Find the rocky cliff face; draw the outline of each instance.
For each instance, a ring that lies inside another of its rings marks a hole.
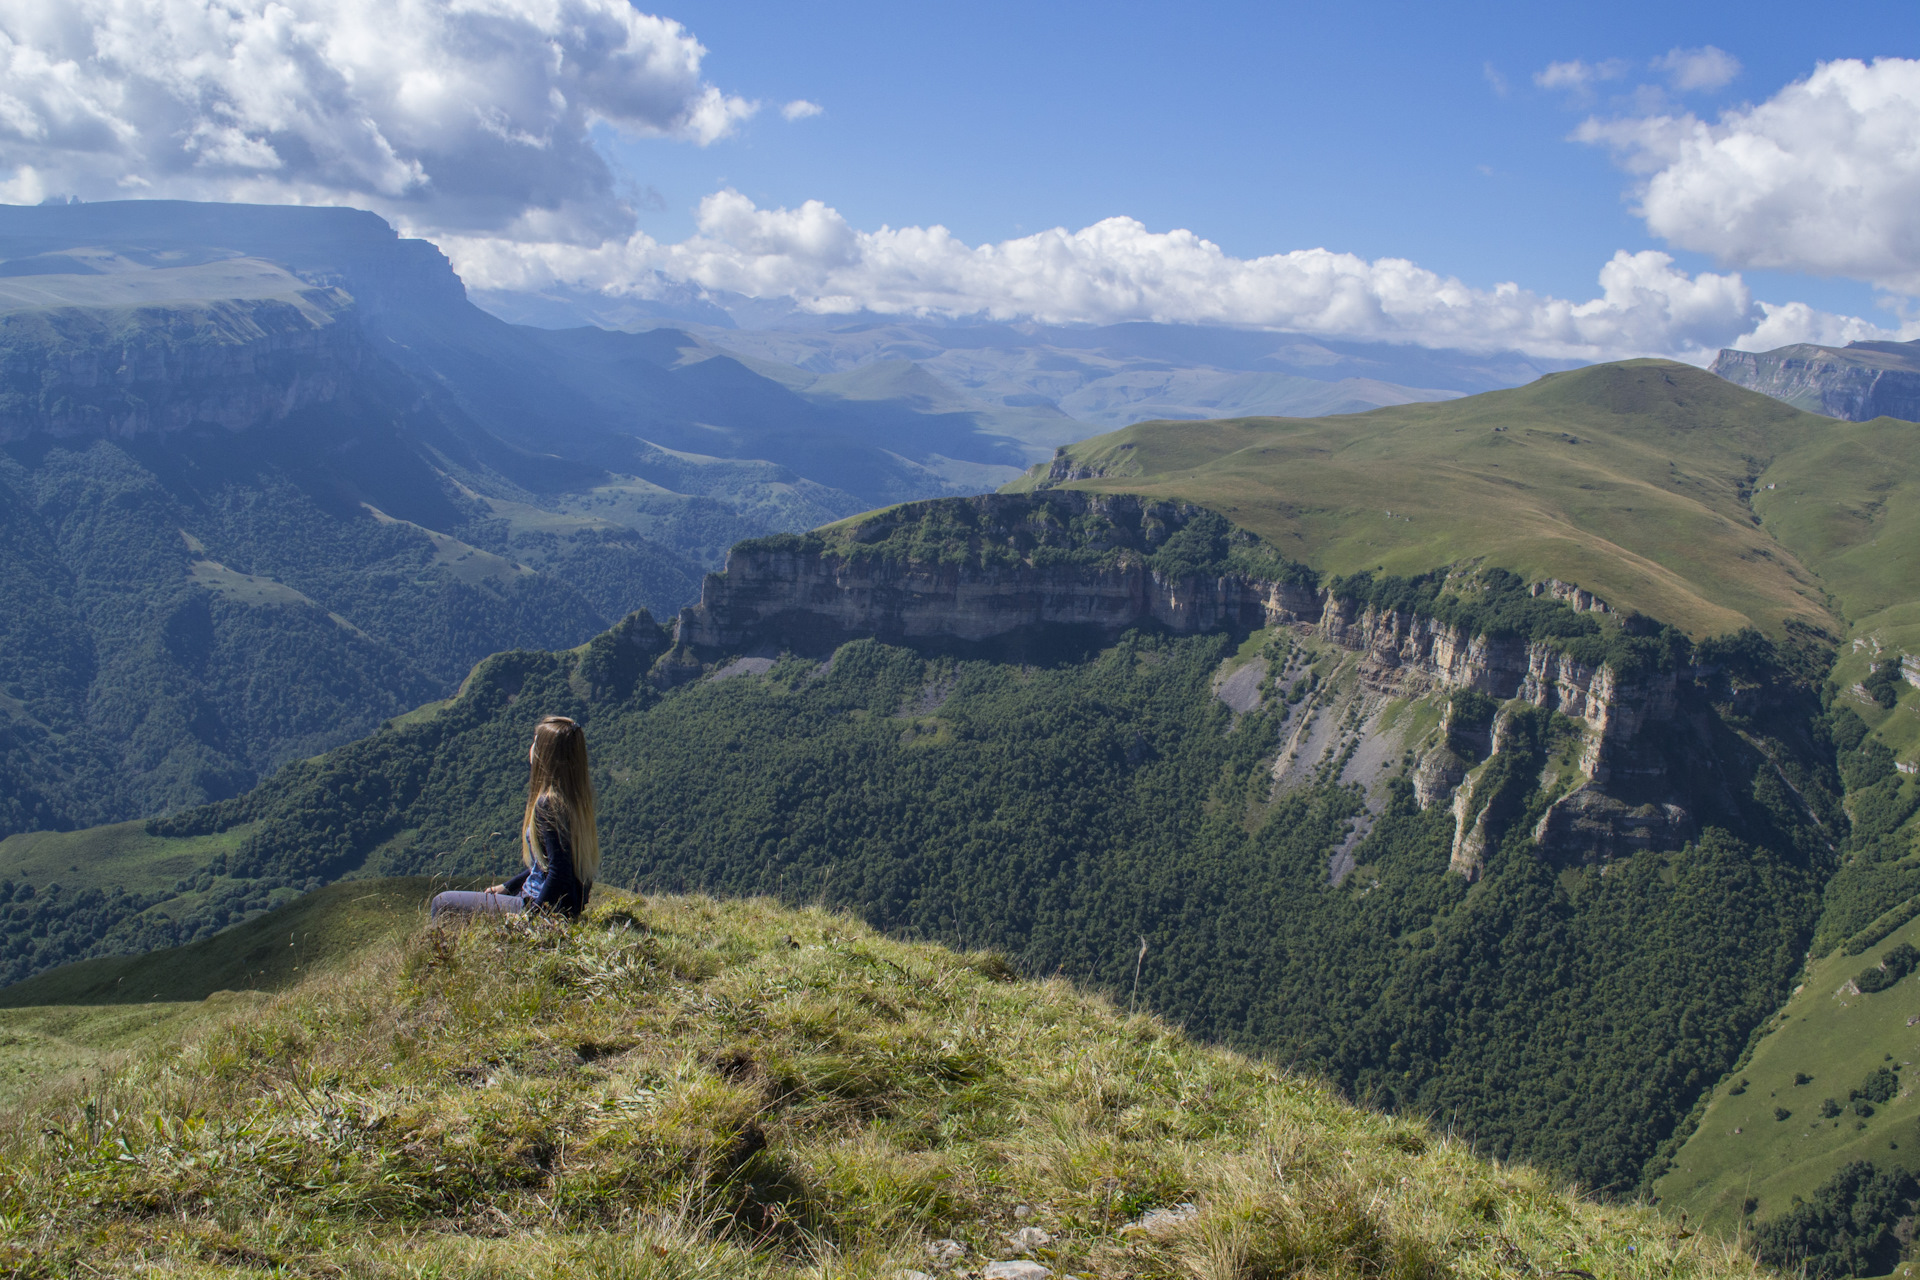
[[[1551,644],[1475,636],[1436,620],[1398,612],[1356,611],[1345,601],[1324,596],[1314,625],[1325,638],[1364,654],[1362,677],[1383,690],[1406,696],[1429,688],[1474,690],[1502,702],[1517,698],[1584,723],[1586,732],[1580,767],[1587,779],[1604,784],[1617,769],[1633,770],[1637,765],[1633,747],[1650,723],[1670,721],[1676,712],[1680,674],[1669,672],[1623,683],[1610,667],[1582,665]]]
[[[1762,353],[1722,350],[1710,369],[1725,379],[1811,412],[1859,422],[1883,415],[1920,422],[1920,343],[1861,342],[1838,348],[1799,344]]]
[[[313,288],[285,298],[245,298],[137,308],[60,307],[0,314],[0,442],[45,436],[103,435],[121,437],[207,425],[236,429],[281,419],[301,408],[334,400],[367,360],[367,346],[352,315],[351,299],[334,289]]]
[[[862,537],[898,546],[920,503],[831,537],[772,539],[736,547],[723,574],[707,576],[700,603],[681,612],[673,664],[683,675],[689,655],[720,656],[783,649],[822,653],[853,637],[870,636],[897,643],[979,645],[1067,626],[1109,636],[1136,626],[1158,626],[1176,634],[1294,627],[1358,655],[1357,678],[1382,699],[1470,689],[1500,703],[1520,702],[1573,719],[1580,729],[1576,785],[1554,803],[1533,833],[1541,846],[1573,857],[1679,844],[1693,832],[1688,808],[1668,794],[1666,757],[1654,744],[1673,731],[1694,672],[1668,670],[1626,680],[1610,666],[1582,664],[1551,643],[1480,635],[1416,613],[1362,607],[1294,577],[1233,570],[1225,563],[1170,568],[1164,550],[1211,515],[1197,508],[1130,497],[1057,491],[945,501],[964,536],[921,544],[923,555],[888,554]],[[1451,726],[1413,772],[1420,804],[1452,803],[1458,822],[1454,868],[1475,876],[1497,816],[1469,773],[1474,761],[1512,749],[1503,719],[1476,746]],[[1568,583],[1541,583],[1532,588],[1581,611],[1605,612],[1607,605]],[[1094,532],[1078,546],[1046,546],[1045,530]],[[1041,546],[1019,549],[1038,527]]]
[[[925,558],[895,555],[860,540],[864,526],[843,543],[798,538],[761,540],[735,547],[722,574],[706,576],[700,603],[681,612],[677,640],[697,650],[738,651],[762,647],[825,650],[854,637],[871,636],[894,642],[944,641],[979,645],[1045,628],[1076,627],[1111,636],[1141,625],[1158,625],[1178,634],[1263,627],[1276,618],[1293,619],[1319,613],[1322,594],[1304,586],[1241,574],[1156,567],[1154,554],[1209,513],[1192,506],[1072,491],[945,500],[901,509],[943,507],[960,518],[959,535]],[[892,534],[883,517],[870,522],[880,533]]]

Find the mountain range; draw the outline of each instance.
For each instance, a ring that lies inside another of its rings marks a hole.
[[[793,381],[872,369],[865,377],[901,375],[885,372],[909,364],[941,384],[948,399],[1034,444],[1050,447],[1148,418],[1197,419],[1253,414],[1323,415],[1363,411],[1386,405],[1441,399],[1519,384],[1578,363],[1506,352],[1486,354],[1266,331],[1140,322],[1095,327],[891,317],[865,313],[843,316],[808,314],[790,305],[656,282],[659,302],[558,290],[535,293],[477,289],[478,304],[517,323],[556,327],[584,324],[635,331],[669,326],[696,335],[713,347],[801,372],[772,373]]]
[[[442,254],[365,212],[157,201],[0,209],[0,476],[9,536],[0,581],[9,640],[0,650],[0,832],[116,821],[233,794],[282,764],[365,732],[396,712],[449,692],[476,659],[503,648],[576,644],[638,605],[672,613],[739,538],[811,526],[889,502],[993,487],[1092,427],[1036,393],[1007,391],[1077,340],[1111,396],[1117,378],[1163,409],[1139,379],[1150,366],[1165,387],[1205,388],[1216,370],[1187,367],[1208,348],[1233,353],[1238,403],[1278,393],[1354,408],[1353,380],[1307,380],[1271,364],[1275,338],[1156,329],[1087,335],[953,329],[942,349],[1007,366],[985,395],[978,375],[942,381],[921,329],[815,329],[787,341],[771,330],[551,328],[509,324],[472,304]],[[1527,366],[1493,361],[1449,374],[1445,356],[1403,355],[1444,381],[1526,376]],[[1288,359],[1381,371],[1383,354],[1313,350]],[[1452,393],[1374,387],[1387,400]]]
[[[73,208],[26,212],[0,275],[4,478],[9,837],[0,842],[0,978],[44,993],[151,970],[108,957],[254,937],[337,882],[412,876],[463,884],[512,869],[528,723],[553,712],[583,721],[593,743],[608,887],[770,898],[856,912],[875,930],[1003,954],[1007,972],[1060,976],[1140,1002],[1199,1036],[1316,1073],[1363,1103],[1443,1122],[1486,1154],[1541,1165],[1606,1197],[1651,1196],[1808,1275],[1886,1274],[1920,1193],[1899,1035],[1920,1013],[1909,942],[1919,902],[1920,426],[1817,414],[1681,363],[1625,360],[1487,388],[1520,366],[1264,335],[855,321],[752,328],[731,311],[624,331],[517,326],[472,306],[438,254],[357,213],[160,207],[140,238],[101,222],[36,232]],[[1402,401],[1354,413],[1140,420],[1079,440],[1087,414],[1232,396],[1220,377],[1291,378],[1315,358],[1344,378],[1412,369]],[[757,1027],[764,1003],[706,1001],[701,1014]]]

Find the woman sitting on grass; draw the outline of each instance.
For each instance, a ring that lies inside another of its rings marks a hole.
[[[520,837],[526,870],[511,880],[480,891],[446,891],[433,897],[430,910],[435,919],[444,911],[487,913],[518,913],[540,906],[577,919],[586,905],[599,864],[594,795],[584,734],[577,722],[562,716],[547,716],[537,724],[529,753],[530,775]]]

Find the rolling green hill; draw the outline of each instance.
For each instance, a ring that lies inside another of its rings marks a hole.
[[[372,942],[341,968],[199,1026],[160,1031],[83,1080],[43,1091],[0,1120],[0,1267],[21,1275],[71,1270],[633,1277],[878,1277],[1026,1259],[1030,1269],[1112,1280],[1143,1275],[1465,1276],[1549,1272],[1616,1277],[1755,1277],[1751,1261],[1644,1208],[1590,1203],[1528,1168],[1490,1163],[1424,1125],[1351,1107],[1311,1080],[1211,1047],[1059,982],[1014,982],[1003,958],[891,941],[844,915],[699,899],[604,893],[581,925],[487,922]]]
[[[1785,544],[1760,525],[1750,499],[1775,460],[1832,436],[1841,425],[1732,385],[1693,367],[1661,361],[1631,361],[1548,375],[1527,386],[1442,403],[1399,406],[1343,417],[1143,423],[1070,446],[1049,466],[1037,467],[1009,490],[1050,483],[1187,500],[1211,507],[1325,573],[1371,569],[1409,576],[1473,559],[1499,565],[1527,578],[1576,582],[1620,609],[1635,610],[1703,637],[1753,625],[1776,633],[1787,619],[1830,630],[1835,623],[1822,588],[1803,556],[1817,549]]]

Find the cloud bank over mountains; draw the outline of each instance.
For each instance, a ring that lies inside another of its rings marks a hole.
[[[600,122],[629,133],[710,142],[728,134],[759,105],[724,93],[700,78],[704,48],[678,23],[639,12],[621,0],[0,0],[0,156],[11,170],[0,197],[25,204],[56,194],[98,199],[156,196],[217,200],[349,204],[373,209],[411,226],[564,241],[626,234],[633,220],[589,131]]]
[[[994,244],[969,246],[940,226],[860,231],[835,210],[815,200],[794,209],[761,209],[743,195],[726,190],[702,201],[695,237],[664,245],[642,234],[597,247],[517,243],[491,238],[442,238],[462,275],[483,288],[537,290],[558,284],[648,296],[664,278],[756,297],[790,297],[806,310],[1106,323],[1134,320],[1244,325],[1476,350],[1517,349],[1544,356],[1596,359],[1657,351],[1708,355],[1727,339],[1765,322],[1771,333],[1825,326],[1821,336],[1839,336],[1843,328],[1806,309],[1776,319],[1760,312],[1739,276],[1704,273],[1690,278],[1660,252],[1618,253],[1599,271],[1600,296],[1578,304],[1510,286],[1478,290],[1399,258],[1371,260],[1318,248],[1243,260],[1189,231],[1153,232],[1132,218],[1111,218],[1074,232],[1059,228]]]
[[[1737,269],[1772,268],[1854,276],[1901,295],[1920,294],[1920,225],[1909,217],[1920,188],[1920,61],[1831,62],[1761,103],[1703,121],[1664,96],[1722,87],[1740,72],[1738,60],[1716,48],[1676,49],[1636,71],[1625,63],[1556,62],[1534,82],[1591,104],[1596,88],[1643,72],[1657,79],[1623,98],[1625,115],[1588,118],[1574,136],[1610,148],[1637,181],[1638,213],[1670,245],[1711,254],[1728,270],[1687,273],[1662,251],[1619,252],[1599,267],[1594,297],[1569,301],[1508,284],[1481,289],[1399,258],[1366,259],[1321,247],[1239,259],[1190,230],[1154,230],[1127,216],[972,246],[938,225],[860,230],[823,201],[768,209],[729,189],[707,196],[690,239],[666,244],[634,232],[633,181],[611,168],[594,135],[600,129],[706,145],[736,132],[763,104],[727,93],[702,78],[703,46],[681,25],[611,0],[0,0],[0,201],[150,197],[359,205],[442,245],[473,284],[498,289],[572,288],[647,298],[673,283],[794,302],[808,311],[1105,323],[1132,320],[1255,326],[1348,337],[1591,360],[1655,353],[1705,360],[1716,348],[1908,335],[1851,317],[1756,299]],[[816,102],[797,98],[775,109],[790,122],[821,115]]]

